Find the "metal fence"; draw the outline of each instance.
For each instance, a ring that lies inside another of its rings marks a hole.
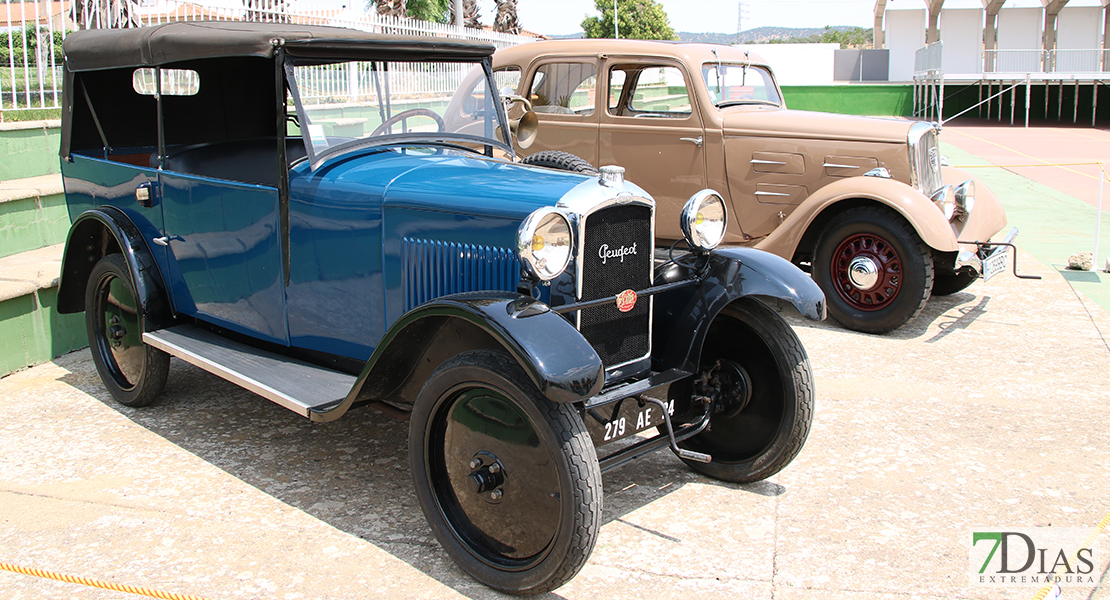
[[[321,11],[287,11],[285,0],[243,0],[243,6],[232,8],[178,0],[159,0],[151,5],[142,5],[131,0],[32,0],[23,2],[4,0],[0,7],[0,122],[4,112],[59,107],[62,77],[61,43],[67,33],[79,29],[118,28],[158,24],[177,21],[215,20],[276,22],[346,27],[369,32],[455,38],[483,41],[502,48],[533,41],[534,38],[404,18],[387,17],[352,9]]]

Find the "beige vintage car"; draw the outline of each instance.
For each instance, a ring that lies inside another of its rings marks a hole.
[[[532,145],[521,149],[525,162],[565,168],[589,168],[570,153],[593,165],[621,165],[630,180],[653,192],[659,207],[657,238],[681,241],[679,212],[690,195],[706,187],[719,191],[730,210],[726,243],[756,247],[780,255],[808,270],[827,296],[829,313],[847,328],[874,333],[892,331],[917,316],[930,296],[957,293],[981,276],[989,277],[1006,268],[1009,246],[987,243],[1007,225],[1004,211],[990,190],[963,171],[945,166],[938,150],[938,128],[922,122],[788,110],[770,67],[756,56],[729,46],[630,40],[563,40],[532,43],[501,50],[493,56],[498,83],[513,86],[532,106],[541,123]],[[1017,231],[1013,228],[1002,243],[1009,244]],[[520,116],[519,103],[509,115]]]

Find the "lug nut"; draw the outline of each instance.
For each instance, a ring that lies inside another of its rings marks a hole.
[[[480,459],[476,458],[474,458],[469,462],[470,469],[475,470],[481,467],[482,464]]]
[[[494,489],[490,494],[490,500],[497,501],[501,499],[503,495],[503,491],[499,489]]]
[[[488,468],[489,472],[495,474],[499,472],[500,472],[501,468],[499,464],[497,463],[492,463]]]

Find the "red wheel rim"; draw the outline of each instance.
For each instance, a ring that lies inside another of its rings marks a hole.
[[[835,288],[841,299],[854,309],[864,311],[877,311],[889,306],[896,298],[901,288],[903,271],[900,257],[892,246],[882,237],[867,232],[846,237],[837,247],[833,255],[830,267]]]

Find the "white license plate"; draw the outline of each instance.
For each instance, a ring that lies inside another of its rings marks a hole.
[[[1010,247],[1005,247],[1000,251],[996,252],[983,261],[983,279],[986,281],[1007,269],[1009,262]]]

